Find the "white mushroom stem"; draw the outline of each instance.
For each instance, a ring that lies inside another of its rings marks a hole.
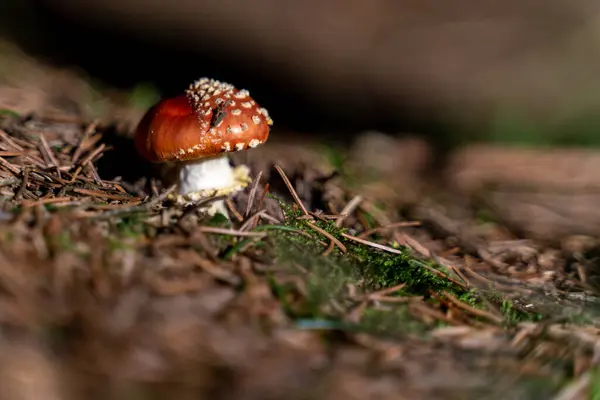
[[[179,194],[186,195],[197,192],[227,188],[233,186],[235,182],[233,170],[229,162],[228,156],[221,156],[205,158],[192,161],[188,161],[182,164],[179,173]]]
[[[241,165],[234,168],[230,165],[228,157],[224,154],[219,156],[204,158],[193,161],[189,161],[179,164],[178,188],[179,196],[179,200],[185,202],[194,202],[215,196],[230,195],[244,188],[250,181],[248,167]],[[214,215],[220,213],[229,218],[227,208],[224,200],[217,200],[211,202],[209,206],[202,209],[210,215]]]

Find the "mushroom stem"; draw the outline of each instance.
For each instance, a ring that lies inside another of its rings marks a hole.
[[[178,167],[178,201],[183,202],[195,202],[199,200],[215,196],[230,195],[246,187],[251,180],[249,176],[249,170],[247,166],[243,165],[239,165],[234,168],[230,165],[228,157],[224,155],[213,157],[208,157],[192,161],[182,162]],[[210,203],[211,204],[201,209],[211,216],[220,213],[229,218],[226,205],[224,200],[217,200]]]
[[[202,158],[197,160],[184,162],[181,166],[179,172],[179,186],[178,190],[181,195],[188,195],[197,192],[222,189],[233,186],[235,182],[234,173],[227,156],[223,155],[221,156]]]

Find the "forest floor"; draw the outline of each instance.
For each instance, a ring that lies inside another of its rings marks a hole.
[[[228,399],[600,399],[600,320],[598,316],[600,273],[597,262],[594,173],[598,157],[594,151],[555,150],[552,154],[479,146],[458,152],[441,184],[424,182],[421,173],[428,148],[418,139],[398,140],[371,132],[349,149],[302,142],[282,134],[260,148],[233,158],[250,166],[254,180],[249,187],[226,201],[232,219],[202,216],[197,207],[172,204],[155,170],[137,157],[130,139],[142,107],[132,107],[132,96],[101,97],[79,76],[20,57],[8,63],[17,74],[0,73],[0,374],[3,398]]]

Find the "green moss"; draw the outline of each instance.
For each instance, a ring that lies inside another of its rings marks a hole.
[[[600,400],[600,368],[596,367],[595,367],[590,370],[591,376],[591,381],[589,397],[590,400]]]
[[[354,271],[363,281],[363,287],[367,290],[376,290],[404,283],[408,286],[407,292],[420,295],[426,294],[430,290],[440,293],[447,291],[459,297],[471,297],[470,293],[451,281],[432,272],[424,266],[428,266],[446,273],[442,267],[432,262],[425,262],[414,257],[409,249],[397,247],[401,254],[392,254],[355,242],[344,237],[345,229],[336,227],[333,221],[316,221],[315,225],[326,231],[341,242],[348,249],[345,255],[336,247],[332,255],[337,263],[352,265]],[[298,211],[287,209],[287,224],[296,229],[314,233],[304,220],[298,219]],[[296,236],[294,240],[305,246],[311,246],[313,254],[323,252],[323,247],[303,236]]]
[[[276,280],[272,280],[273,290],[282,301],[287,312],[295,318],[312,319],[328,319],[340,317],[343,312],[338,309],[344,309],[353,301],[349,297],[348,286],[353,286],[357,291],[367,293],[403,283],[407,283],[400,295],[407,296],[414,295],[427,296],[430,291],[441,293],[447,291],[459,297],[468,297],[472,295],[450,281],[431,272],[424,267],[424,262],[413,257],[407,249],[400,248],[401,254],[391,254],[354,242],[341,235],[346,231],[331,222],[316,220],[314,224],[332,235],[346,247],[347,252],[343,253],[337,246],[326,256],[321,255],[325,249],[320,240],[327,242],[327,238],[315,231],[305,220],[299,219],[301,212],[282,203],[286,219],[284,225],[268,229],[277,261],[299,276],[305,286],[305,297],[294,296],[295,286],[278,284]],[[357,329],[364,329],[377,332],[388,331],[413,331],[417,328],[422,329],[421,324],[411,319],[402,307],[393,307],[392,311],[370,310],[364,314],[364,320]]]
[[[503,300],[501,294],[467,288],[448,278],[453,273],[441,265],[415,257],[409,249],[398,245],[393,246],[400,254],[383,251],[351,240],[341,235],[347,231],[336,226],[333,221],[317,220],[310,222],[334,237],[346,247],[345,254],[337,246],[326,256],[322,256],[326,248],[322,243],[330,243],[326,236],[314,230],[302,216],[302,211],[295,207],[279,202],[286,217],[283,225],[260,226],[255,229],[269,232],[269,245],[279,265],[287,266],[287,271],[297,275],[305,287],[305,297],[297,295],[295,284],[279,284],[276,278],[271,280],[272,287],[290,316],[309,321],[341,321],[356,302],[350,297],[348,288],[352,287],[359,293],[367,293],[403,284],[402,289],[395,292],[390,296],[418,296],[431,305],[439,304],[447,292],[460,301],[476,308],[486,309],[488,302],[497,304],[506,318],[506,324],[511,325],[525,320],[534,321],[541,319],[540,315],[525,312],[513,306],[511,302]],[[360,325],[344,323],[345,329],[367,330],[374,333],[387,334],[422,332],[431,328],[409,315],[406,304],[392,304],[384,309],[368,307],[363,313]],[[250,241],[243,241],[240,246],[246,245]]]
[[[533,322],[543,319],[542,315],[538,313],[526,313],[519,309],[515,307],[511,301],[503,299],[501,305],[501,311],[509,325],[515,325],[521,322],[529,321]]]
[[[44,209],[49,212],[53,212],[60,211],[61,209],[61,207],[56,206],[55,204],[49,203],[43,205]],[[67,210],[73,207],[62,207],[62,211],[63,210]]]
[[[366,224],[365,229],[373,229],[376,225],[376,220],[374,216],[372,214],[365,211],[364,210],[362,214],[364,218],[367,225]]]
[[[301,276],[306,288],[306,297],[296,304],[294,310],[289,309],[295,317],[311,318],[323,316],[322,307],[332,300],[342,300],[345,295],[346,285],[355,281],[356,277],[351,264],[344,260],[321,257],[314,243],[307,243],[306,238],[297,234],[281,233],[272,236],[276,259],[285,266],[289,268],[290,272],[297,274],[299,270],[309,271]],[[280,286],[276,290],[280,298],[284,299],[289,296],[293,287]]]
[[[372,308],[365,310],[361,325],[362,329],[369,332],[384,335],[394,335],[405,334],[424,335],[428,327],[419,321],[417,321],[410,315],[407,305],[403,304],[388,310],[381,310]]]
[[[230,221],[227,217],[220,213],[216,213],[214,216],[210,217],[210,218],[207,222],[208,227],[209,226],[216,227],[228,228],[232,225]]]
[[[147,233],[145,229],[145,225],[139,215],[131,215],[126,217],[121,218],[116,222],[115,227],[118,236],[129,238],[133,238],[137,239],[143,236]]]
[[[12,110],[8,109],[0,109],[0,116],[4,116],[20,118],[21,117],[20,114]]]

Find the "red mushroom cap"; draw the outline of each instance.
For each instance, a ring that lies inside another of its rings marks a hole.
[[[135,136],[135,145],[138,151],[143,157],[152,162],[183,161],[213,156],[226,152],[239,151],[256,147],[267,140],[272,122],[266,109],[259,107],[246,90],[239,90],[227,83],[206,78],[202,78],[190,85],[185,94],[174,98],[163,99],[149,110],[139,123]]]

